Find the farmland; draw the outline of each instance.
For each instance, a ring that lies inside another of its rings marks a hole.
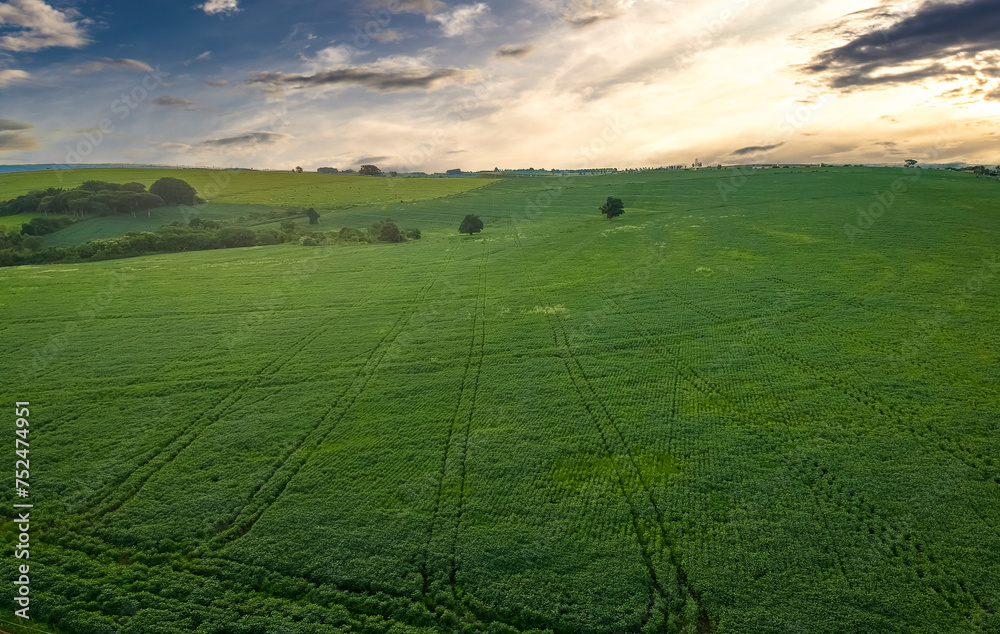
[[[424,229],[424,239],[397,244],[308,247],[284,245],[0,269],[4,295],[0,338],[7,356],[4,401],[31,401],[32,619],[67,632],[716,632],[967,632],[1000,630],[1000,320],[1000,186],[994,181],[929,170],[826,168],[766,171],[735,179],[729,172],[634,173],[566,179],[402,180],[387,192],[390,180],[286,174],[265,188],[240,172],[211,202],[221,205],[315,206],[331,226],[359,226],[381,216]],[[610,222],[596,210],[609,195],[623,198],[626,214]],[[456,234],[466,213],[479,214],[486,228],[473,237]],[[148,175],[99,175],[99,179],[148,182]],[[2,538],[13,544],[18,530],[8,514]],[[14,585],[4,585],[0,601],[13,606]],[[22,193],[3,176],[3,198]],[[0,564],[14,579],[14,558]]]

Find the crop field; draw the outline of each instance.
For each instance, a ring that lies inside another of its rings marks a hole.
[[[334,227],[384,216],[425,230],[424,239],[392,244],[310,247],[284,245],[151,256],[91,263],[2,268],[0,340],[7,355],[3,402],[30,401],[32,619],[63,632],[414,632],[689,633],[998,632],[1000,621],[1000,183],[963,174],[925,170],[828,168],[760,171],[740,180],[728,172],[634,173],[565,179],[447,180],[451,195],[431,199],[439,181],[398,180],[409,192],[342,211],[307,188],[284,200],[298,178],[352,184],[354,178],[283,174],[286,184],[218,196],[215,202],[315,206]],[[596,211],[609,195],[623,198],[626,213],[610,222]],[[456,233],[464,214],[478,213],[486,227],[473,237]],[[8,509],[1,538],[12,545],[18,530]],[[14,584],[0,586],[1,605],[13,606]],[[7,556],[0,565],[11,580],[18,560]],[[387,187],[391,179],[364,179],[360,187]]]
[[[161,177],[179,178],[191,184],[206,201],[218,203],[313,207],[319,210],[344,208],[364,204],[425,200],[460,193],[486,185],[491,180],[468,178],[457,179],[433,178],[374,178],[355,175],[331,175],[308,173],[246,171],[220,171],[193,169],[139,169],[94,168],[12,173],[0,177],[0,201],[12,198],[33,189],[45,189],[51,187],[72,188],[92,179],[118,183],[139,182],[148,186]]]

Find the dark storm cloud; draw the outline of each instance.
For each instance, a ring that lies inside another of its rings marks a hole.
[[[251,84],[262,84],[275,88],[282,87],[299,88],[342,85],[359,85],[381,92],[388,92],[408,90],[431,90],[441,84],[466,82],[478,75],[472,71],[451,68],[406,70],[384,70],[364,68],[346,68],[307,75],[262,72],[253,74],[247,82]]]
[[[171,107],[189,107],[197,105],[192,101],[167,95],[165,95],[152,99],[151,103],[162,106]]]
[[[761,146],[750,146],[738,149],[732,152],[732,156],[744,156],[752,154],[768,152],[784,145],[784,143]]]
[[[31,124],[24,123],[9,119],[0,119],[0,131],[17,131],[29,129],[33,127]]]
[[[968,0],[960,3],[926,2],[914,13],[883,29],[864,33],[846,44],[820,53],[801,69],[807,72],[824,75],[828,84],[836,89],[915,82],[927,79],[975,75],[978,69],[970,63],[976,54],[1000,49],[1000,8],[995,0]],[[961,66],[946,65],[938,60],[955,58],[967,62]],[[878,71],[904,65],[912,66],[909,70],[887,73]]]
[[[0,132],[0,151],[34,150],[40,148],[36,137],[30,136],[18,131],[12,132]]]
[[[495,51],[494,56],[500,58],[521,58],[528,55],[534,51],[534,46],[529,44],[525,44],[523,45],[507,45],[501,46]]]
[[[253,132],[237,136],[213,140],[209,140],[201,142],[201,147],[229,147],[242,145],[261,144],[272,144],[289,136],[281,133],[261,132]]]

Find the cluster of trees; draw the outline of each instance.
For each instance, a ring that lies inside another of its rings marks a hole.
[[[34,218],[27,223],[21,225],[21,234],[32,236],[42,236],[56,231],[70,225],[74,222],[72,218],[65,216],[52,216],[50,217],[44,217]]]
[[[157,253],[189,251],[295,243],[311,246],[326,244],[391,242],[402,242],[408,239],[421,239],[420,229],[401,230],[391,219],[377,221],[366,229],[344,228],[337,231],[303,233],[292,219],[283,221],[279,229],[254,230],[248,227],[194,218],[186,224],[178,221],[151,232],[131,232],[111,238],[95,240],[79,245],[42,250],[40,237],[27,234],[8,235],[0,232],[0,266],[49,263],[63,261],[104,260]]]
[[[183,180],[165,176],[156,181],[147,191],[144,184],[135,182],[121,184],[94,180],[88,181],[73,189],[49,188],[42,190],[33,190],[24,195],[0,203],[0,216],[21,214],[68,215],[79,217],[100,216],[131,213],[146,211],[166,205],[193,205],[205,202],[197,194],[196,190]]]

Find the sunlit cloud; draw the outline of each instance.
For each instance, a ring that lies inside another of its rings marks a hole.
[[[238,0],[208,0],[208,1],[195,7],[203,11],[209,15],[230,15],[239,11]]]
[[[128,69],[148,72],[154,69],[147,64],[138,60],[123,58],[118,59],[106,58],[101,59],[74,67],[69,72],[76,74],[85,74],[101,72],[107,70],[115,70]]]
[[[15,29],[14,33],[0,37],[0,49],[18,52],[32,52],[54,47],[80,48],[90,42],[83,29],[84,21],[77,18],[76,14],[70,10],[60,11],[40,0],[10,0],[6,3],[0,3],[0,29]]]
[[[487,4],[481,2],[473,5],[459,5],[445,12],[428,15],[426,19],[430,22],[435,22],[440,25],[442,34],[446,37],[455,37],[468,34],[481,27],[485,16],[491,10]]]
[[[14,69],[0,69],[0,88],[6,87],[6,86],[15,82],[26,80],[31,75],[25,71]]]

